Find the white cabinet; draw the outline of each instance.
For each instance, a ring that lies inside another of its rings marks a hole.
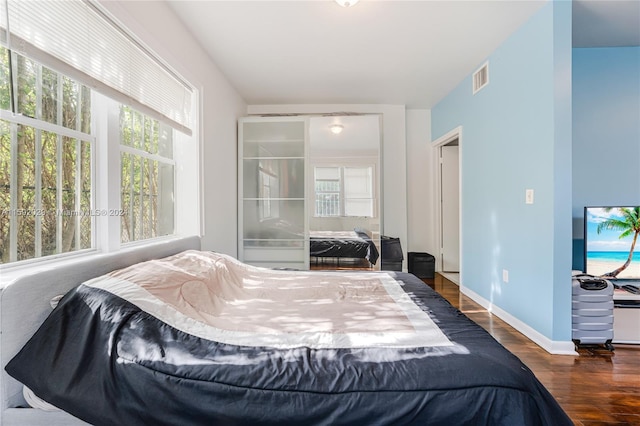
[[[613,343],[640,344],[640,295],[633,294],[621,289],[617,289],[614,293],[614,308],[613,313],[614,317],[613,334]]]
[[[239,218],[239,260],[258,266],[308,269],[309,264],[307,208],[305,194],[305,178],[307,159],[308,120],[303,117],[247,117],[239,120],[238,164]]]

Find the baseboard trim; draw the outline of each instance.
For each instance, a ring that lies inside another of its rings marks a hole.
[[[579,355],[575,350],[575,344],[571,341],[553,341],[517,318],[492,303],[468,288],[461,285],[459,291],[476,302],[493,314],[504,321],[523,335],[531,340],[543,349],[551,354],[558,355]]]

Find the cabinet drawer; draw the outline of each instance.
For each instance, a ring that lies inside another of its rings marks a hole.
[[[640,307],[636,308],[614,308],[614,343],[627,343],[640,344]]]

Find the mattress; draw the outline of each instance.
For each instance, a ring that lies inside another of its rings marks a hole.
[[[375,264],[379,256],[378,250],[373,242],[366,232],[359,230],[353,231],[312,231],[310,234],[310,255],[316,257],[356,258],[360,258],[367,259],[371,264]]]
[[[208,425],[212,424],[267,425],[357,424],[556,425],[573,424],[526,365],[412,274],[381,272],[311,272],[277,271],[249,266],[223,255],[190,250],[168,258],[141,263],[86,282],[68,292],[34,336],[6,367],[8,373],[29,387],[40,398],[94,425]]]

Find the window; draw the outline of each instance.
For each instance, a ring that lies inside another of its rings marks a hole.
[[[174,130],[169,125],[91,91],[88,87],[31,59],[13,52],[9,62],[9,51],[0,45],[0,265],[97,248],[96,233],[100,216],[120,216],[118,229],[109,232],[119,232],[121,244],[174,234],[176,229],[175,197],[176,179],[176,159],[174,153]],[[113,174],[99,188],[95,181],[95,164],[100,160],[98,147],[110,140],[119,140],[119,156],[116,160],[119,171],[120,197],[96,209],[96,194],[118,181]],[[119,126],[119,135],[96,134],[91,127],[94,113],[118,118]],[[9,67],[12,62],[16,114],[11,113],[12,96]],[[114,115],[108,111],[115,108],[119,109]]]
[[[174,230],[174,169],[172,131],[169,127],[128,107],[122,106],[120,110],[121,192],[121,242],[125,243],[172,234]]]
[[[259,204],[260,208],[259,213],[261,220],[279,217],[278,216],[278,203],[276,202],[272,203],[272,198],[278,198],[278,193],[279,179],[269,168],[260,166],[259,169],[259,193],[258,195],[260,199]]]
[[[373,166],[337,166],[335,167],[315,167],[315,217],[324,217],[353,216],[366,217],[374,217]]]
[[[344,185],[344,215],[348,216],[373,217],[373,167],[343,167]]]
[[[93,247],[92,216],[92,138],[90,134],[91,113],[90,109],[91,93],[88,88],[24,56],[13,53],[10,62],[8,50],[0,46],[0,109],[6,111],[11,107],[9,63],[13,63],[17,75],[14,82],[15,106],[19,115],[3,114],[0,123],[0,263],[6,263],[81,250]]]
[[[19,0],[0,1],[0,266],[82,251],[117,251],[124,244],[174,234],[192,235],[200,232],[199,144],[192,135],[198,93],[173,70],[143,45],[96,3],[79,0],[42,4],[37,7]]]
[[[341,185],[340,174],[340,168],[336,167],[315,167],[315,186],[316,202],[315,215],[318,217],[336,217],[341,215],[340,202]]]

